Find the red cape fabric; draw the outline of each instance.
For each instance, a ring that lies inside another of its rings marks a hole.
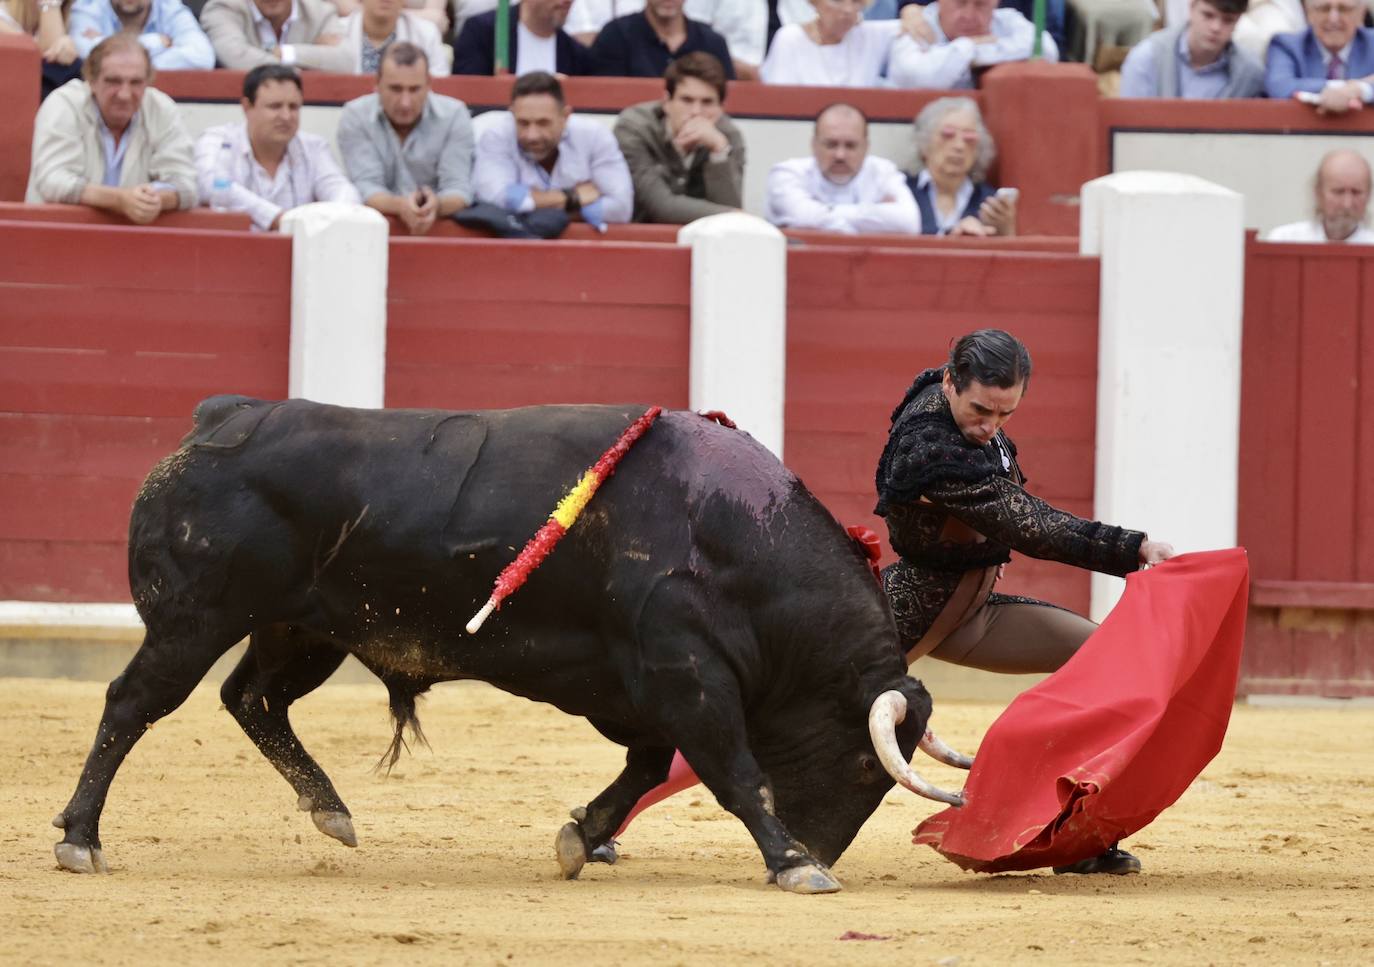
[[[913,843],[929,845],[963,868],[984,872],[1025,870],[1071,863],[1092,856],[1147,825],[1178,798],[1221,747],[1233,704],[1242,646],[1248,591],[1248,565],[1243,548],[1184,555],[1129,577],[1123,598],[1077,654],[1051,677],[1018,697],[986,733],[965,786],[966,806],[937,813],[915,828]]]

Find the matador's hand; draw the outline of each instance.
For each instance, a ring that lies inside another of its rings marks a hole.
[[[1139,560],[1142,565],[1151,566],[1162,562],[1175,556],[1175,551],[1172,545],[1165,542],[1146,540],[1139,547]]]

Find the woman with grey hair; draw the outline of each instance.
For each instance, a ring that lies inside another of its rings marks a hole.
[[[922,233],[927,234],[988,236],[1016,234],[1016,198],[1014,192],[996,190],[983,179],[996,154],[995,144],[981,117],[977,104],[969,97],[947,97],[930,102],[915,118],[915,138],[920,170],[907,180],[920,210]]]

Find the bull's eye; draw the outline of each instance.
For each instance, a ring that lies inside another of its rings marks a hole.
[[[877,759],[873,756],[865,754],[860,757],[860,766],[863,771],[870,774],[876,771],[879,766]]]

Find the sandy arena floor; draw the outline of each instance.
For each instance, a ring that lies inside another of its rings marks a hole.
[[[702,790],[682,794],[642,816],[624,843],[618,867],[590,866],[576,883],[558,880],[551,843],[570,806],[587,800],[620,769],[621,753],[578,720],[479,685],[440,686],[421,710],[433,751],[420,750],[385,778],[370,769],[390,737],[381,686],[328,686],[296,705],[296,727],[351,807],[361,846],[352,851],[317,833],[290,791],[219,706],[216,689],[203,687],[140,742],[113,786],[101,829],[112,876],[75,876],[55,868],[51,819],[71,794],[102,707],[102,684],[0,678],[0,881],[0,964],[292,963],[297,964],[468,963],[770,963],[1035,964],[1366,964],[1374,962],[1374,709],[1237,709],[1225,750],[1175,807],[1130,842],[1147,867],[1143,876],[1121,878],[967,874],[909,838],[910,829],[934,807],[901,790],[891,793],[835,869],[846,891],[829,897],[793,897],[765,884],[761,860],[744,829]],[[939,731],[954,746],[971,750],[1000,707],[950,704],[936,708]],[[930,761],[926,777],[957,787],[956,773]],[[882,939],[841,940],[850,930]]]

